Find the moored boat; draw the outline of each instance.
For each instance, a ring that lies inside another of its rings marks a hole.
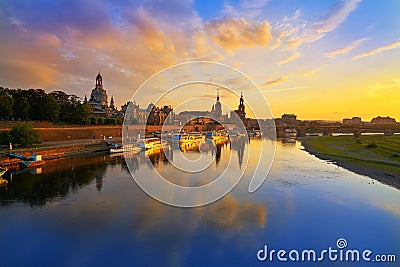
[[[118,148],[111,148],[110,151],[111,154],[118,153],[136,153],[142,150],[140,147],[134,144],[128,144]]]
[[[200,142],[204,140],[206,138],[199,132],[190,132],[190,133],[186,135],[182,135],[182,138],[180,140],[181,143],[192,142]]]
[[[162,149],[166,147],[168,143],[164,140],[162,140],[159,138],[146,138],[144,139],[139,139],[137,143],[139,148],[143,149],[141,150],[158,149]]]
[[[0,167],[0,179],[4,173],[5,174],[8,170],[8,169],[4,167]]]

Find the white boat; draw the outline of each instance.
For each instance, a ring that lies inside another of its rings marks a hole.
[[[157,149],[161,149],[165,148],[168,144],[167,141],[163,140],[162,140],[159,138],[147,138],[143,139],[139,139],[137,143],[139,148],[140,148],[143,150]]]
[[[111,148],[110,151],[111,154],[118,153],[122,153],[126,152],[131,153],[136,153],[142,150],[140,147],[134,144],[128,144],[118,148]]]
[[[285,129],[284,137],[287,138],[296,138],[297,136],[297,130],[292,128],[287,128],[289,129]]]
[[[180,143],[195,142],[200,142],[204,140],[206,138],[201,133],[197,132],[190,132],[190,133],[186,135],[182,135],[181,139],[180,140],[179,139]]]

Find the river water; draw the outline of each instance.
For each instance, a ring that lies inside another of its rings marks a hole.
[[[229,171],[234,173],[243,169],[242,158],[251,157],[243,178],[231,193],[214,203],[196,208],[181,208],[165,205],[155,200],[142,191],[132,178],[123,157],[104,155],[87,158],[66,159],[50,162],[41,169],[6,174],[5,178],[10,181],[7,188],[0,188],[0,266],[399,266],[400,256],[400,191],[317,158],[302,150],[300,143],[277,141],[275,157],[271,170],[265,182],[255,193],[249,194],[247,190],[253,169],[251,148],[259,148],[263,142],[273,141],[255,139],[248,142],[239,142],[234,145],[225,144],[217,147],[215,160],[209,168],[210,173],[221,174],[230,158],[234,163]],[[281,262],[276,258],[262,262],[257,257],[257,252],[267,244],[268,249],[299,250],[312,249],[320,251],[329,247],[337,249],[337,240],[341,238],[347,240],[347,249],[371,250],[373,254],[396,254],[398,263],[357,262],[333,261],[325,258],[323,262]],[[151,165],[143,159],[143,155],[130,158],[138,172],[149,173],[154,165],[160,173],[171,174],[173,167],[163,153],[151,157]],[[188,150],[183,154],[196,159],[198,152]],[[172,149],[168,153],[178,153]]]

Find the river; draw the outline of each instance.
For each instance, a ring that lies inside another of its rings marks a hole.
[[[249,155],[250,160],[242,180],[227,196],[211,204],[195,208],[180,208],[166,205],[155,200],[142,191],[132,178],[123,157],[104,155],[88,158],[67,159],[50,162],[41,169],[14,173],[7,172],[4,177],[10,181],[7,188],[0,188],[0,266],[300,266],[398,266],[400,259],[400,191],[366,177],[351,172],[326,161],[321,160],[301,149],[300,143],[276,141],[276,152],[271,170],[266,180],[255,193],[249,194],[247,190],[253,169],[251,148],[259,148],[262,142],[273,142],[267,140],[253,139],[235,146],[227,144],[218,147],[216,158],[209,168],[209,174],[222,173],[230,157],[234,163],[229,171],[234,173],[244,168],[241,161]],[[346,240],[348,249],[370,250],[375,254],[397,254],[397,263],[356,262],[332,261],[325,258],[323,262],[307,261],[300,263],[289,260],[283,263],[275,257],[272,261],[260,261],[256,254],[267,245],[269,249],[297,250],[312,249],[320,251],[329,247],[337,248],[337,240],[341,238]],[[152,163],[160,173],[173,175],[173,167],[163,154],[152,156]],[[136,171],[145,173],[153,167],[138,155],[129,159],[134,161]],[[195,158],[197,151],[186,151],[184,155]],[[171,150],[172,155],[178,151]]]

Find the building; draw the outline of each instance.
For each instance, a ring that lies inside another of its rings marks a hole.
[[[103,79],[100,73],[100,71],[96,77],[96,80],[95,87],[92,91],[88,103],[91,107],[93,111],[95,117],[107,117],[108,111],[108,97],[106,91],[103,87]]]
[[[239,101],[239,105],[237,110],[231,111],[230,118],[234,123],[237,118],[241,120],[246,127],[246,115],[244,101],[243,95],[241,92],[241,96]]]
[[[91,92],[90,98],[88,102],[86,95],[85,98],[85,103],[88,103],[91,107],[93,111],[93,115],[96,117],[113,118],[123,118],[125,112],[121,110],[120,112],[115,106],[113,95],[110,101],[110,105],[108,105],[108,98],[107,93],[103,86],[103,78],[99,71],[96,77],[95,88]]]
[[[371,124],[396,124],[396,120],[393,118],[388,117],[390,116],[385,117],[381,117],[379,116],[375,118],[374,117],[371,121]]]
[[[219,90],[218,89],[217,95],[216,102],[212,107],[212,109],[210,113],[211,117],[212,118],[217,120],[221,120],[222,114],[222,106],[220,102],[219,94]]]
[[[360,125],[362,124],[362,122],[360,117],[355,117],[351,118],[347,118],[343,119],[343,125],[347,125],[351,126]]]

